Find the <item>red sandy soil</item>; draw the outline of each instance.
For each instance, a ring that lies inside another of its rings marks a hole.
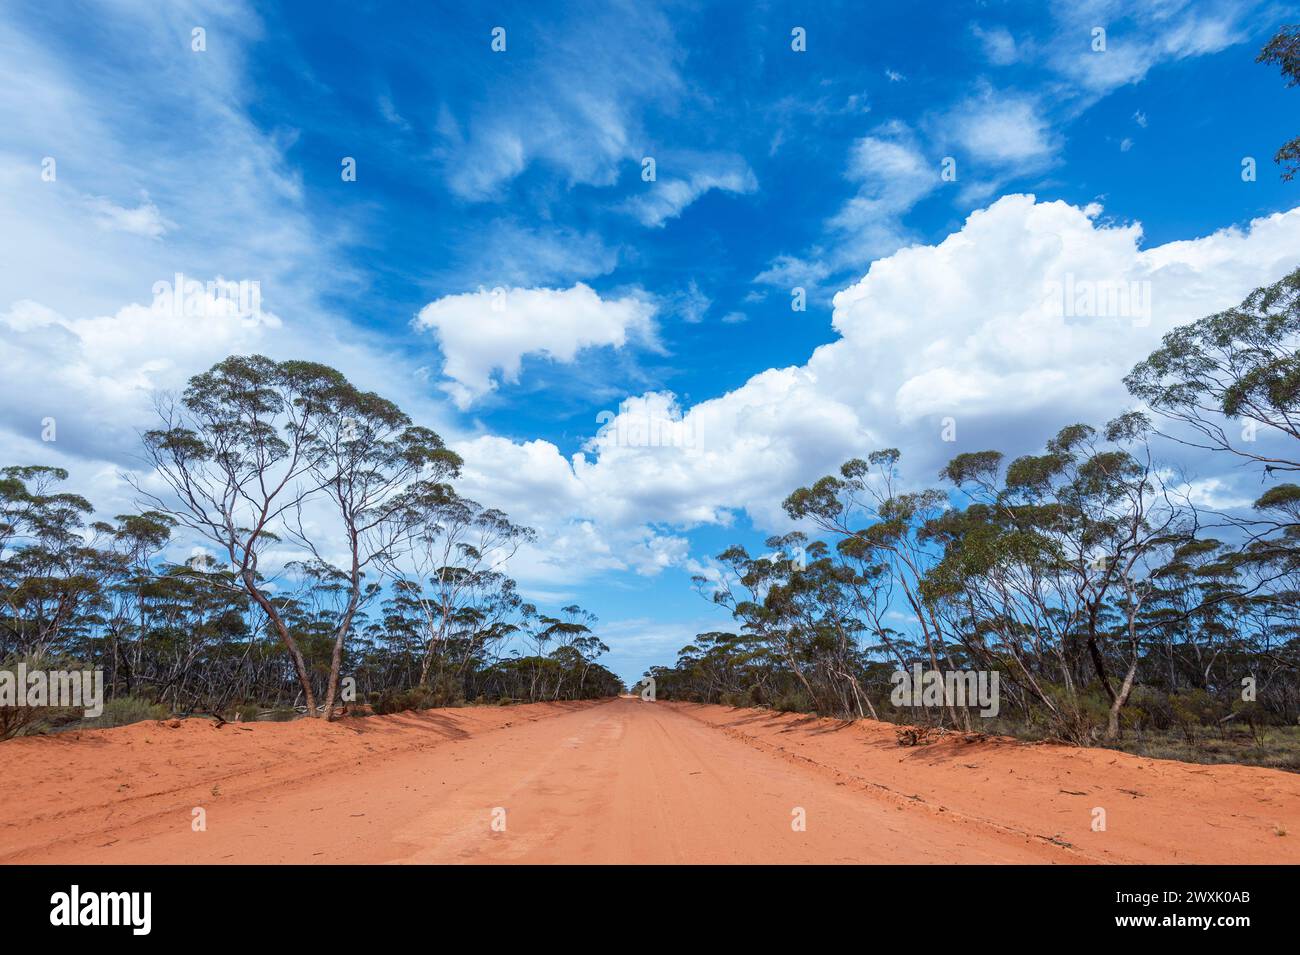
[[[1232,765],[1204,765],[1140,757],[1105,749],[1084,749],[1048,743],[1025,743],[1010,738],[951,734],[927,745],[899,747],[897,725],[865,720],[849,722],[759,710],[669,703],[676,710],[749,745],[803,767],[867,797],[960,823],[973,830],[1013,833],[1058,847],[1059,862],[1243,864],[1300,863],[1300,775],[1278,770]],[[1105,831],[1092,830],[1094,808],[1105,809]]]
[[[983,738],[970,742],[953,736],[925,746],[899,747],[895,726],[864,721],[848,723],[757,710],[622,700],[449,709],[324,723],[213,724],[206,720],[171,721],[0,742],[0,861],[30,863],[526,862],[631,863],[1078,863],[1097,862],[1300,863],[1300,776],[1273,770],[1152,760],[1113,752]],[[1106,832],[1091,831],[1093,807],[1106,809]],[[192,831],[192,809],[206,811],[206,831]],[[798,810],[807,823],[804,832],[791,827]]]

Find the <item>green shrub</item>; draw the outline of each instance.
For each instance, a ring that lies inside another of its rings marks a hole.
[[[23,735],[38,735],[78,721],[83,718],[83,711],[76,708],[21,706],[0,706],[0,741]],[[15,682],[19,664],[25,664],[28,671],[43,670],[80,670],[85,669],[76,662],[60,658],[41,657],[32,655],[12,656],[0,660],[0,669],[15,674],[13,678]],[[19,688],[20,693],[26,688]]]
[[[719,704],[727,706],[749,708],[765,706],[766,702],[763,692],[756,686],[751,686],[743,691],[731,691],[723,692],[719,697]]]
[[[1263,748],[1268,739],[1267,718],[1262,706],[1256,701],[1239,701],[1233,703],[1231,709],[1232,717],[1238,724],[1246,727],[1257,748]]]
[[[1045,736],[1079,745],[1088,745],[1097,740],[1107,724],[1109,712],[1109,701],[1100,689],[1076,689],[1072,692],[1063,685],[1040,681],[1040,687],[1056,709],[1055,714],[1039,704],[1031,708],[1029,721],[1031,729],[1041,731]]]
[[[448,673],[440,673],[434,679],[430,687],[430,701],[429,706],[434,707],[459,706],[464,704],[465,700],[464,686],[460,678],[456,674]]]
[[[382,692],[373,692],[368,696],[374,713],[382,715],[415,710],[464,705],[465,695],[462,681],[454,674],[444,673],[436,675],[430,685],[420,685],[404,690],[389,689]],[[508,698],[503,698],[503,702],[508,702]]]
[[[799,689],[791,689],[778,696],[773,704],[773,708],[780,712],[810,712],[813,708],[813,704],[806,691]]]
[[[252,722],[258,720],[261,712],[260,707],[255,703],[247,703],[239,705],[236,709],[236,713],[240,721],[245,722]]]
[[[1216,724],[1227,712],[1227,708],[1215,700],[1205,689],[1191,689],[1183,692],[1171,694],[1169,698],[1173,716],[1173,720],[1189,742],[1194,741],[1198,727]]]
[[[171,716],[169,708],[144,698],[132,696],[121,696],[105,702],[103,712],[98,717],[82,719],[81,725],[92,728],[102,728],[124,726],[143,721],[165,719]]]
[[[387,690],[378,695],[378,699],[373,702],[372,706],[376,714],[384,715],[415,710],[426,709],[433,705],[434,693],[429,687],[417,686],[406,690]]]
[[[271,722],[286,722],[291,721],[297,718],[298,714],[294,708],[286,706],[277,706],[270,711],[267,718]]]
[[[1146,730],[1165,730],[1173,724],[1173,710],[1168,695],[1156,688],[1139,685],[1134,688],[1127,704],[1121,715],[1127,725],[1140,732]]]

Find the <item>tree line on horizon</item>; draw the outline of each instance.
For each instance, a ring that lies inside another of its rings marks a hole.
[[[680,651],[675,666],[651,668],[658,698],[772,707],[847,718],[872,717],[970,730],[980,723],[972,706],[898,707],[891,698],[891,674],[918,664],[931,671],[993,670],[1001,675],[1002,721],[1080,743],[1119,738],[1126,727],[1169,728],[1231,724],[1295,726],[1300,713],[1300,486],[1285,480],[1300,469],[1300,380],[1300,276],[1299,269],[1231,309],[1167,333],[1160,347],[1125,378],[1125,385],[1147,411],[1124,413],[1100,429],[1072,423],[1048,441],[1043,451],[1009,460],[997,450],[958,454],[938,473],[943,486],[925,488],[905,481],[898,450],[880,449],[789,495],[783,510],[813,530],[769,538],[761,555],[733,545],[717,556],[716,573],[694,578],[703,595],[732,612],[737,628],[701,634]],[[1159,440],[1174,441],[1255,470],[1269,486],[1246,513],[1224,513],[1195,504],[1185,480],[1155,457]]]
[[[592,632],[597,618],[574,604],[550,615],[522,599],[502,566],[534,533],[455,491],[461,462],[435,432],[416,425],[393,403],[352,386],[341,373],[324,365],[254,356],[231,356],[191,380],[180,397],[162,396],[157,401],[158,426],[142,436],[148,469],[129,475],[140,509],[108,521],[95,519],[91,501],[60,488],[69,475],[59,467],[13,466],[0,469],[0,669],[103,669],[109,713],[202,713],[249,718],[268,709],[282,718],[298,712],[331,720],[353,701],[379,713],[475,701],[536,701],[611,696],[624,690],[621,680],[597,661],[609,648]],[[0,738],[33,728],[44,716],[24,707],[0,707]],[[201,543],[185,562],[165,555],[191,542]]]

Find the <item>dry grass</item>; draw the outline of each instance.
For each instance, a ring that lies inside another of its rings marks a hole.
[[[1300,772],[1300,727],[1269,726],[1260,728],[1255,734],[1244,728],[1219,731],[1200,730],[1190,738],[1178,731],[1131,733],[1123,740],[1108,745],[1112,748],[1136,755],[1206,764],[1233,764],[1258,766]]]

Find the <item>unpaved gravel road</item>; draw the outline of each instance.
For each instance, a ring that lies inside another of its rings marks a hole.
[[[730,709],[622,699],[592,703],[468,708],[346,720],[328,727],[314,721],[215,728],[200,719],[0,743],[0,862],[185,863],[865,863],[1300,862],[1300,777],[1278,771],[1159,762],[1114,753],[993,741],[899,748],[892,727]],[[1108,808],[1107,832],[1092,831],[1093,807]],[[194,809],[205,814],[206,831],[193,831]]]

